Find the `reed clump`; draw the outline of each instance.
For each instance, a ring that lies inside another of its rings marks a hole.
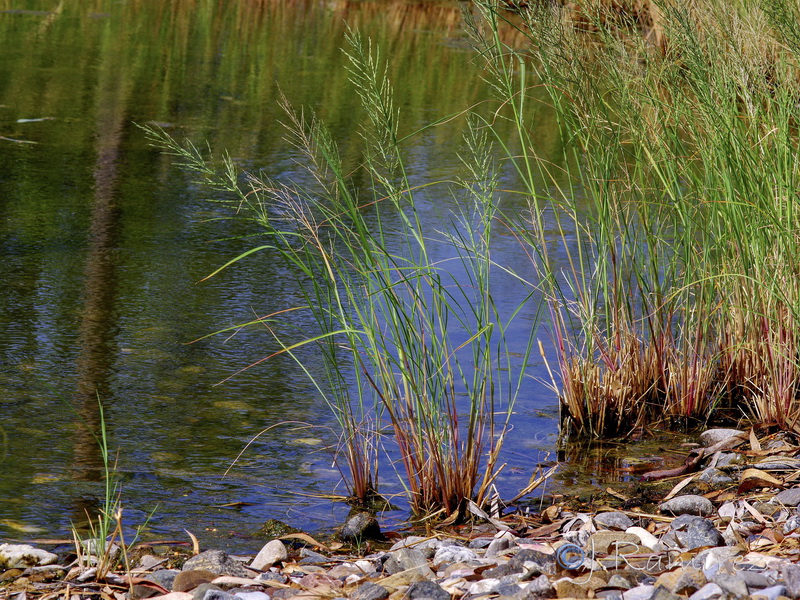
[[[507,335],[523,307],[538,295],[548,304],[556,369],[551,383],[559,393],[564,431],[598,438],[658,424],[692,424],[720,417],[743,419],[800,431],[800,305],[800,230],[797,213],[800,21],[780,4],[697,2],[688,6],[659,4],[658,27],[664,43],[653,43],[617,5],[586,3],[577,24],[572,10],[537,2],[511,18],[498,0],[476,0],[463,14],[479,66],[494,92],[491,111],[471,114],[461,152],[464,174],[457,186],[461,209],[441,232],[422,224],[418,208],[420,186],[412,186],[390,85],[374,49],[354,32],[348,35],[351,81],[369,122],[362,132],[364,158],[355,178],[348,177],[333,138],[320,120],[284,102],[288,138],[302,156],[303,173],[292,183],[279,183],[259,174],[240,175],[229,158],[219,171],[194,145],[181,145],[159,130],[148,129],[150,137],[225,196],[235,218],[248,218],[259,226],[267,241],[227,263],[223,269],[256,252],[271,252],[296,273],[304,303],[253,320],[273,337],[279,355],[296,360],[336,416],[342,437],[339,457],[354,500],[365,503],[377,492],[379,452],[386,449],[416,514],[463,515],[471,500],[483,505],[501,468],[500,453],[536,334],[535,323],[517,357]],[[492,229],[500,222],[520,240],[536,277],[497,264],[492,257]],[[562,141],[556,156],[543,156],[531,124],[543,102],[555,116]],[[492,280],[498,270],[530,287],[510,314],[502,314],[492,296]],[[499,170],[528,201],[525,215],[499,214]],[[314,326],[288,340],[281,325],[288,311],[306,310]],[[304,349],[314,345],[322,359],[322,374],[308,361]],[[515,27],[527,45],[507,44],[506,28]],[[449,259],[436,259],[446,245]]]
[[[258,251],[280,258],[295,275],[304,300],[302,306],[283,307],[250,323],[266,329],[277,348],[269,358],[290,357],[304,370],[336,417],[342,436],[337,457],[354,502],[367,505],[379,490],[378,453],[386,452],[415,514],[459,519],[471,504],[484,505],[501,468],[499,457],[534,339],[534,327],[520,349],[513,351],[506,334],[532,295],[526,292],[509,315],[500,310],[494,301],[492,243],[497,208],[495,155],[486,135],[471,118],[459,152],[464,168],[464,177],[448,188],[460,201],[451,223],[438,229],[422,223],[417,205],[424,191],[413,185],[403,155],[398,111],[394,108],[391,88],[376,50],[352,30],[347,36],[350,79],[368,121],[361,133],[364,161],[351,178],[347,175],[335,141],[320,119],[283,101],[287,139],[302,157],[294,183],[281,184],[259,174],[240,174],[227,157],[220,169],[192,143],[181,145],[161,130],[147,129],[149,138],[222,195],[221,202],[231,207],[230,217],[252,220],[263,234],[265,242],[227,263],[226,268]],[[312,324],[289,340],[281,327],[288,313],[298,309],[310,315]],[[318,351],[309,359],[306,347]],[[358,189],[356,179],[367,183]]]
[[[550,307],[561,384],[559,391],[567,429],[588,436],[622,435],[646,423],[701,423],[713,418],[751,418],[760,423],[800,431],[799,308],[798,125],[800,114],[799,26],[794,12],[779,2],[732,3],[709,0],[688,4],[659,3],[658,27],[664,43],[657,44],[629,26],[632,15],[605,3],[581,3],[581,24],[570,9],[532,4],[520,13],[528,45],[524,52],[507,47],[493,34],[505,13],[493,2],[481,2],[483,21],[472,21],[472,30],[503,103],[503,116],[516,122],[521,151],[509,156],[531,201],[528,239],[539,251],[535,265]],[[525,102],[543,88],[556,112],[564,146],[560,157],[543,160],[525,124],[530,118]],[[561,246],[552,251],[551,231],[559,231]]]

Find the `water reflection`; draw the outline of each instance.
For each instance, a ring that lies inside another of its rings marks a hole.
[[[98,447],[90,432],[98,430],[97,393],[106,404],[111,448],[119,450],[123,497],[133,526],[157,505],[150,536],[174,537],[186,526],[204,539],[249,536],[265,518],[278,518],[309,529],[328,527],[348,510],[310,496],[333,489],[340,478],[331,466],[332,418],[301,371],[288,359],[267,362],[217,387],[228,375],[272,352],[269,337],[253,330],[186,343],[228,326],[302,301],[293,275],[267,256],[257,256],[202,285],[196,282],[253,243],[236,223],[215,221],[204,195],[169,159],[149,147],[133,123],[160,122],[177,134],[228,151],[237,163],[281,180],[297,176],[296,151],[284,141],[277,101],[280,90],[296,105],[312,108],[329,124],[350,166],[363,160],[357,131],[363,120],[347,80],[341,48],[347,22],[372,37],[388,59],[406,134],[443,115],[457,115],[489,95],[461,29],[458,2],[261,1],[224,3],[195,0],[59,3],[31,0],[22,12],[12,0],[0,0],[0,136],[37,143],[21,144],[0,140],[0,281],[0,418],[9,443],[0,490],[0,518],[41,527],[51,535],[64,535],[101,494]],[[543,375],[540,364],[531,366],[531,386],[518,408],[509,456],[521,467],[504,472],[501,484],[512,488],[528,482],[530,461],[554,446],[555,419],[539,410],[555,400],[532,379]],[[419,182],[450,177],[464,120],[457,116],[446,125],[428,130],[409,145],[409,161]],[[301,434],[289,427],[278,427],[261,437],[225,479],[222,475],[246,442],[260,430],[283,421],[307,421],[320,427],[308,436],[322,441],[313,445],[292,443]],[[533,122],[542,155],[557,150],[558,138],[546,112]],[[431,193],[427,218],[432,227],[448,214],[450,199]],[[525,260],[511,237],[500,239],[498,252],[521,269]],[[74,400],[81,424],[52,390]],[[238,511],[213,507],[233,502],[252,503]],[[23,535],[0,528],[0,535]]]
[[[76,405],[80,420],[75,429],[73,476],[77,480],[97,481],[102,475],[103,464],[97,440],[101,437],[98,400],[112,396],[108,381],[115,351],[112,342],[115,329],[114,314],[116,295],[116,262],[114,253],[119,241],[121,211],[116,202],[123,129],[127,121],[130,80],[125,76],[119,53],[110,51],[102,53],[98,83],[95,89],[96,115],[93,129],[96,133],[95,152],[96,158],[93,170],[94,192],[91,205],[83,287],[83,302],[78,329],[76,366],[77,382]]]

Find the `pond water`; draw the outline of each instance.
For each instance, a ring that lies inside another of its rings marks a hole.
[[[462,111],[490,97],[463,32],[458,2],[251,1],[245,2],[123,0],[113,1],[0,0],[0,441],[0,538],[67,537],[71,523],[82,524],[103,496],[100,452],[89,430],[99,427],[98,397],[103,400],[110,447],[115,451],[127,527],[142,524],[153,510],[146,534],[150,539],[185,539],[184,528],[194,532],[206,546],[256,549],[261,542],[254,533],[270,517],[309,531],[326,530],[343,521],[349,507],[325,498],[330,492],[345,493],[329,452],[336,438],[330,413],[299,369],[288,360],[267,361],[224,382],[230,375],[275,350],[268,336],[254,329],[189,343],[221,328],[299,303],[294,277],[268,256],[258,256],[204,283],[199,280],[251,245],[239,223],[219,221],[200,190],[167,158],[148,145],[136,123],[159,123],[174,135],[229,152],[237,164],[282,180],[296,171],[296,151],[284,141],[278,98],[282,91],[294,105],[313,109],[328,123],[347,163],[359,161],[358,126],[364,119],[348,81],[341,49],[347,24],[369,35],[387,59],[405,132]],[[548,378],[538,354],[533,358],[504,457],[509,464],[499,482],[501,492],[512,492],[526,483],[538,461],[556,451],[556,397],[539,380]],[[453,176],[464,118],[455,118],[412,139],[407,147],[413,178],[421,182]],[[545,110],[534,124],[543,153],[557,149],[558,135]],[[432,225],[449,217],[451,198],[430,196],[424,217]],[[224,478],[224,474],[247,442],[261,430],[286,421],[312,422],[314,430],[279,426],[260,436]],[[499,239],[499,259],[524,270],[526,260],[512,240]],[[568,488],[583,476],[568,468],[552,484]],[[520,337],[535,323],[532,315],[522,315]],[[401,510],[383,516],[390,522],[407,515]]]

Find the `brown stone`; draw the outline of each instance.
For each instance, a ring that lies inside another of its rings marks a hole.
[[[327,572],[327,576],[339,579],[345,578],[351,575],[358,575],[362,576],[365,575],[363,570],[354,564],[350,563],[343,563],[334,567]]]
[[[400,587],[407,586],[417,581],[421,581],[427,579],[427,578],[424,572],[418,569],[409,569],[409,570],[398,573],[381,580],[378,583],[389,590],[391,592],[399,589]],[[434,575],[431,571],[431,577]]]
[[[655,583],[656,586],[662,586],[671,592],[677,594],[685,594],[689,595],[703,587],[707,582],[706,578],[702,571],[696,568],[690,567],[685,567],[661,574]]]
[[[301,587],[310,590],[323,586],[327,586],[332,589],[337,589],[341,588],[343,584],[341,580],[323,573],[314,573],[303,576],[298,583]]]
[[[623,556],[632,554],[649,553],[650,550],[640,545],[641,540],[637,534],[614,531],[598,531],[590,536],[586,543],[585,549],[591,557],[591,554],[598,555],[606,554]]]
[[[205,569],[193,569],[195,570],[183,571],[177,574],[173,583],[172,591],[181,592],[187,592],[194,589],[198,586],[204,583],[210,583],[218,576],[214,573]]]
[[[9,587],[11,589],[24,589],[28,587],[31,582],[27,577],[22,576],[13,581]]]
[[[16,568],[12,568],[0,574],[0,582],[6,581],[20,577],[24,573],[23,569]]]
[[[606,580],[596,575],[591,575],[587,580],[584,575],[577,580],[565,578],[557,581],[554,585],[558,598],[593,598],[596,589],[606,586]]]

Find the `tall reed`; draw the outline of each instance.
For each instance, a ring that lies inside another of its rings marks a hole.
[[[246,174],[243,184],[229,157],[220,172],[193,144],[181,145],[162,131],[147,128],[150,139],[204,179],[208,186],[227,193],[235,218],[250,218],[260,226],[267,241],[225,264],[226,268],[256,251],[279,255],[297,274],[306,305],[299,307],[279,307],[273,314],[253,322],[266,327],[279,347],[274,355],[290,355],[308,375],[333,412],[342,431],[341,455],[353,499],[368,503],[378,484],[378,451],[383,449],[398,462],[395,466],[415,514],[462,515],[470,499],[482,505],[500,469],[499,455],[534,339],[533,328],[524,346],[512,354],[506,333],[532,295],[524,294],[510,314],[501,313],[493,298],[492,233],[497,213],[496,174],[489,137],[470,119],[460,153],[465,175],[451,192],[442,183],[440,193],[455,193],[461,202],[451,224],[437,231],[422,224],[418,202],[423,190],[413,188],[403,154],[399,118],[378,52],[355,31],[347,35],[350,78],[369,122],[363,129],[364,162],[357,174],[368,185],[360,190],[346,174],[334,139],[316,115],[296,110],[284,99],[287,138],[304,157],[305,179],[286,186],[260,175]],[[289,308],[307,310],[313,317],[316,327],[298,340],[284,339],[274,325]],[[297,350],[310,344],[319,348],[327,377],[321,380]],[[436,259],[446,247],[448,259]]]
[[[639,19],[608,3],[585,3],[578,22],[564,8],[538,5],[522,11],[517,25],[529,41],[524,51],[507,47],[496,35],[501,21],[509,17],[493,2],[477,2],[481,18],[469,22],[503,106],[501,115],[516,122],[520,152],[508,153],[531,200],[531,221],[525,233],[538,254],[534,262],[550,306],[561,382],[560,397],[569,429],[593,436],[624,433],[640,425],[663,421],[696,422],[724,412],[735,418],[750,416],[763,423],[798,429],[798,335],[800,328],[798,297],[797,136],[800,90],[797,23],[782,3],[726,3],[709,0],[688,5],[661,4],[658,12],[659,44],[640,33]],[[531,118],[525,105],[541,87],[556,111],[564,147],[559,166],[540,157],[525,122]],[[561,246],[554,254],[550,232],[559,231]]]

